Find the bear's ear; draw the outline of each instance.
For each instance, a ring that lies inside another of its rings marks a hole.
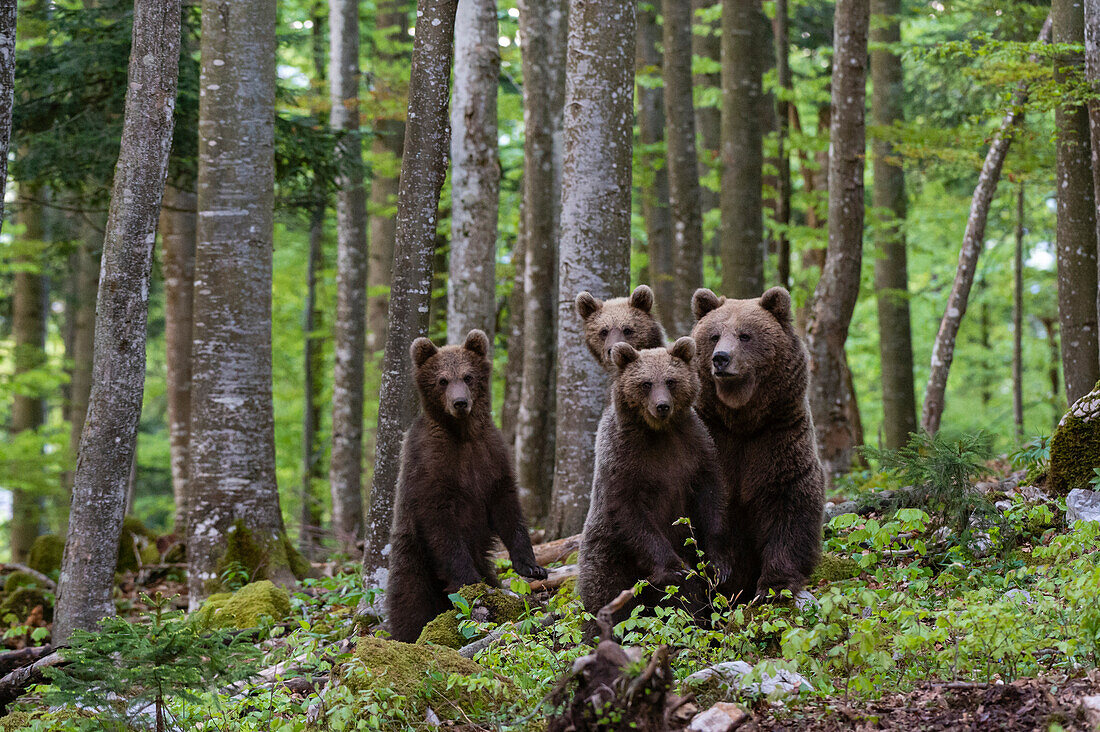
[[[690,365],[696,353],[696,344],[693,338],[686,336],[678,339],[669,350],[672,356],[681,360]]]
[[[613,345],[611,356],[613,363],[617,366],[620,371],[624,369],[639,358],[639,352],[628,343],[624,342],[620,342]]]
[[[773,314],[780,323],[785,324],[791,322],[791,298],[789,293],[784,287],[773,287],[766,291],[761,297],[759,303],[761,307]]]
[[[575,303],[575,307],[578,314],[583,320],[587,320],[593,315],[601,310],[604,303],[585,290],[576,296]]]
[[[653,305],[654,297],[653,292],[649,286],[645,285],[639,285],[632,293],[629,301],[630,305],[643,311],[649,313]]]
[[[699,320],[712,311],[720,307],[724,300],[708,289],[701,288],[696,290],[692,298],[692,309],[696,320]]]
[[[423,337],[419,337],[413,341],[410,350],[411,357],[414,364],[417,368],[421,367],[425,362],[438,352],[438,348],[427,338]]]
[[[474,329],[469,332],[465,340],[463,347],[467,350],[472,352],[482,357],[487,356],[489,349],[489,339],[485,332],[478,329]]]

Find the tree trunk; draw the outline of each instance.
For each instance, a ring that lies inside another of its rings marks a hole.
[[[337,201],[337,302],[334,339],[333,409],[329,479],[332,499],[332,524],[338,548],[346,554],[353,554],[363,526],[363,426],[367,267],[366,208],[360,135],[359,92],[359,3],[355,0],[331,0],[329,18],[331,50],[330,73],[330,126],[341,134],[337,153],[340,160]]]
[[[1056,147],[1056,169],[1058,294],[1062,349],[1063,374],[1066,396],[1070,404],[1093,389],[1100,376],[1100,353],[1097,334],[1098,314],[1096,201],[1091,162],[1091,149],[1088,111],[1083,104],[1069,102],[1055,109]],[[1055,0],[1051,6],[1053,42],[1063,44],[1080,44],[1084,42],[1084,14],[1081,0]],[[1055,81],[1064,84],[1078,82],[1084,69],[1084,59],[1080,53],[1064,52],[1054,58]]]
[[[0,5],[0,231],[4,221],[4,200],[6,188],[7,170],[14,99],[16,32],[16,2],[11,0]]]
[[[875,283],[879,332],[885,445],[889,449],[897,449],[907,444],[910,434],[917,431],[913,358],[908,290],[906,243],[904,228],[907,207],[904,170],[892,145],[880,136],[873,143],[874,167],[873,206],[882,213],[883,219],[876,231]],[[874,46],[871,57],[874,126],[889,129],[901,121],[904,93],[901,58],[895,47],[900,44],[900,0],[874,0],[873,14],[878,18],[871,32],[871,41]]]
[[[1049,355],[1048,377],[1051,384],[1050,401],[1052,409],[1052,431],[1056,428],[1066,408],[1066,404],[1059,396],[1059,376],[1060,354],[1057,333],[1058,322],[1056,318],[1042,318],[1042,322],[1046,333]]]
[[[1088,103],[1088,112],[1091,147],[1091,157],[1093,184],[1093,202],[1100,202],[1100,101],[1094,97],[1100,90],[1100,0],[1084,0],[1084,37],[1085,49],[1084,60],[1086,81],[1094,96]],[[1098,248],[1097,257],[1100,266],[1100,217],[1094,210],[1093,214],[1096,219]],[[1098,288],[1097,308],[1100,312],[1100,288]]]
[[[776,0],[773,32],[775,44],[776,72],[778,87],[776,94],[776,113],[778,129],[777,175],[774,217],[778,228],[776,245],[777,251],[777,280],[779,285],[789,289],[791,277],[790,239],[787,229],[791,222],[791,171],[789,145],[790,101],[793,96],[793,83],[789,60],[789,13],[787,0]]]
[[[163,248],[163,260],[165,291],[165,332],[167,376],[167,398],[172,478],[175,508],[174,530],[182,538],[186,535],[188,510],[189,452],[191,409],[191,357],[193,318],[194,272],[197,220],[197,194],[169,185],[165,191],[160,223]]]
[[[665,140],[666,116],[666,89],[659,85],[637,84],[637,118],[641,182],[640,191],[643,218],[645,223],[648,263],[647,279],[654,289],[657,315],[667,329],[681,332],[675,328],[677,312],[677,288],[670,202],[670,186],[668,156],[660,149]],[[640,2],[637,9],[635,60],[636,72],[639,77],[661,78],[664,63],[659,46],[662,31],[657,23],[657,2]]]
[[[523,363],[523,379],[515,442],[518,487],[524,514],[535,523],[548,515],[554,475],[558,272],[561,205],[562,167],[562,130],[564,105],[567,4],[562,0],[522,0],[519,5],[524,85],[525,159],[524,188],[525,212],[522,226],[526,243]]]
[[[1017,441],[1022,442],[1024,434],[1023,394],[1022,390],[1023,368],[1022,334],[1023,328],[1023,278],[1025,219],[1025,191],[1023,182],[1020,182],[1017,194],[1014,267],[1013,330],[1012,380],[1013,384],[1013,412]]]
[[[759,0],[722,0],[722,73],[721,154],[722,164],[721,207],[722,214],[721,237],[722,292],[732,298],[757,298],[764,290],[764,248],[762,198],[763,132],[762,110],[763,98],[760,57],[769,52],[760,33],[762,14]]]
[[[708,176],[712,169],[720,168],[721,142],[721,107],[717,104],[699,104],[695,107],[696,123],[700,138],[701,152],[699,163],[700,178]],[[692,55],[716,66],[721,62],[721,31],[719,22],[696,23],[700,12],[708,13],[719,4],[719,0],[692,0],[694,34],[692,38]],[[700,205],[702,214],[720,207],[720,197],[718,191],[706,186],[700,186]],[[712,89],[721,90],[721,73],[697,73],[694,78],[694,86],[698,89]],[[719,237],[716,231],[710,239],[708,251],[717,262]]]
[[[122,137],[104,243],[96,327],[93,386],[77,464],[68,534],[63,557],[52,637],[55,646],[63,645],[75,628],[92,629],[98,620],[114,613],[112,590],[130,466],[133,461],[144,386],[146,334],[149,288],[157,219],[160,212],[171,146],[178,75],[181,13],[179,0],[137,0],[134,7],[132,44]]]
[[[446,174],[450,136],[448,120],[449,83],[452,66],[454,26],[458,0],[419,0],[409,89],[407,139],[408,154],[403,159],[399,188],[396,242],[386,344],[383,362],[375,462],[367,527],[364,573],[367,586],[384,586],[385,569],[403,433],[417,414],[417,404],[408,352],[409,343],[426,332],[431,289],[440,190]]]
[[[834,32],[835,49],[832,83],[832,111],[830,133],[828,243],[824,268],[816,289],[807,338],[811,361],[810,403],[815,424],[819,454],[829,476],[847,473],[852,464],[858,437],[852,414],[853,393],[844,385],[849,373],[844,347],[859,291],[864,213],[865,110],[867,38],[870,0],[839,0],[836,6]]]
[[[47,302],[48,282],[43,270],[44,258],[40,244],[30,244],[35,253],[19,257],[12,288],[12,334],[14,342],[14,374],[19,375],[42,367],[46,361],[45,347],[47,323]],[[40,497],[25,490],[15,489],[12,493],[12,514],[10,526],[10,551],[13,562],[26,563],[31,546],[40,533],[42,517]],[[16,393],[13,401],[10,426],[11,435],[36,430],[44,424],[44,403],[41,393]],[[31,242],[42,242],[46,236],[43,224],[43,207],[37,202],[28,201],[20,210],[20,218],[24,228],[24,238]],[[37,199],[40,194],[36,188],[28,198]]]
[[[938,431],[942,417],[947,379],[953,359],[956,339],[966,307],[976,270],[977,261],[981,252],[990,205],[998,183],[1003,163],[1027,100],[1028,92],[1027,82],[1022,82],[1014,94],[1011,105],[987,152],[973,196],[954,281],[933,348],[929,378],[926,387],[920,428],[932,435]],[[1051,37],[1051,21],[1048,17],[1039,36],[1039,42],[1048,42]],[[1039,59],[1034,55],[1028,60],[1036,64]]]
[[[691,67],[692,51],[692,11],[689,3],[682,0],[664,0],[664,60],[665,106],[668,125],[668,163],[670,187],[670,200],[673,222],[673,247],[675,267],[675,287],[673,299],[663,306],[666,323],[675,335],[689,334],[694,324],[690,304],[694,291],[703,285],[703,238],[701,201]]]
[[[633,0],[574,0],[570,6],[565,114],[565,140],[562,185],[561,243],[558,300],[558,372],[556,467],[548,531],[552,538],[580,532],[587,512],[594,461],[594,434],[607,397],[608,382],[603,371],[592,364],[573,305],[576,294],[585,290],[602,299],[626,294],[629,283],[634,68],[632,50],[635,37],[635,5]]]
[[[192,610],[221,585],[219,575],[226,563],[243,561],[226,543],[262,557],[258,566],[246,567],[251,576],[290,585],[294,580],[280,507],[275,470],[271,364],[271,306],[274,162],[275,46],[275,3],[271,0],[204,0],[202,7],[202,63],[199,121],[198,204],[192,366],[191,476],[188,556],[189,599]]]
[[[398,193],[399,174],[405,135],[405,122],[402,116],[385,115],[374,119],[374,137],[371,150],[372,172],[369,206],[370,218],[370,261],[368,269],[367,334],[367,350],[373,354],[382,349],[386,341],[387,318],[396,233],[395,209]],[[379,46],[375,63],[377,67],[408,67],[407,39],[409,0],[378,0],[376,14],[376,36]],[[381,96],[397,96],[405,91],[387,88],[387,75],[379,74],[375,79],[376,92]]]
[[[452,228],[448,291],[447,333],[449,343],[462,343],[470,330],[476,328],[486,332],[492,345],[494,339],[496,312],[495,264],[500,184],[500,167],[497,136],[497,91],[500,73],[500,60],[496,0],[461,0],[456,17],[454,63],[454,105],[451,111],[451,142]]]
[[[75,465],[92,385],[92,377],[97,291],[99,282],[101,251],[106,220],[97,213],[80,217],[78,246],[74,256],[72,319],[72,333],[67,354],[72,363],[68,399],[69,406],[67,415],[70,425],[70,451]],[[70,495],[75,474],[70,472],[67,476],[66,488]]]
[[[523,224],[526,213],[526,202],[523,193],[524,184],[522,178],[520,183],[519,224],[512,252],[513,277],[512,291],[507,301],[508,321],[508,330],[506,338],[507,358],[505,374],[505,386],[501,422],[501,429],[506,444],[510,449],[514,448],[522,390],[524,322],[525,295],[524,280],[526,253],[526,237]]]
[[[316,296],[318,272],[324,268],[324,220],[326,207],[323,199],[316,203],[311,215],[307,269],[307,287],[303,318],[303,329],[305,336],[303,359],[303,427],[302,444],[303,470],[301,490],[299,552],[312,560],[320,555],[321,541],[322,503],[314,492],[314,483],[323,480],[323,448],[319,441],[323,392],[321,374],[324,366],[323,343]]]

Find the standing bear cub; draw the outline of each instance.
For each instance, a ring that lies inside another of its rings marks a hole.
[[[718,525],[707,517],[722,517],[719,502],[720,487],[713,444],[692,406],[700,391],[699,380],[691,364],[697,348],[691,338],[683,337],[671,347],[638,351],[625,342],[614,345],[611,359],[616,368],[612,404],[604,412],[596,435],[596,459],[591,502],[585,523],[579,558],[578,592],[586,610],[593,615],[625,589],[646,578],[654,588],[680,583],[697,561],[696,547],[684,544],[692,536],[688,526],[674,523],[681,517],[691,517],[696,532],[702,530],[702,549],[710,551],[710,538]],[[664,594],[651,587],[638,600],[652,607]],[[632,610],[629,606],[615,615],[612,622],[620,622]],[[595,625],[590,624],[585,633],[593,638]]]
[[[825,478],[818,457],[808,399],[808,354],[792,323],[790,294],[778,286],[765,292],[759,299],[736,300],[719,297],[706,288],[695,291],[692,304],[697,322],[692,333],[698,349],[696,363],[703,389],[696,406],[714,441],[727,504],[725,519],[727,562],[734,574],[721,590],[744,602],[784,590],[799,593],[820,557]]]
[[[495,534],[505,544],[517,573],[540,580],[548,574],[536,561],[520,508],[509,452],[491,417],[489,342],[485,332],[472,330],[462,346],[437,347],[426,338],[417,338],[410,347],[422,412],[404,436],[391,536],[387,604],[390,633],[395,640],[414,643],[427,622],[452,607],[447,595],[466,585],[482,582],[500,587],[489,552]]]
[[[611,357],[611,350],[616,343],[625,342],[637,349],[655,348],[662,347],[666,341],[665,332],[651,312],[654,300],[652,289],[645,285],[639,285],[630,296],[601,301],[586,291],[578,294],[575,299],[575,308],[582,321],[586,345],[598,362],[610,373],[615,373]]]

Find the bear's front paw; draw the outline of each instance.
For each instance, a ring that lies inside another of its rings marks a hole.
[[[544,568],[533,562],[529,563],[525,561],[518,561],[513,560],[513,566],[517,573],[526,578],[538,580],[546,579],[548,576],[548,571]]]
[[[662,588],[668,585],[679,585],[687,576],[689,571],[686,565],[682,561],[678,564],[671,565],[655,571],[647,578],[650,584],[655,587]]]

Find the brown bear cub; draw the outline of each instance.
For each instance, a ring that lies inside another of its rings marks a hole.
[[[808,403],[808,353],[792,324],[790,293],[777,286],[766,291],[759,299],[732,300],[701,288],[694,293],[692,305],[697,322],[692,332],[698,351],[696,363],[703,389],[696,406],[714,441],[720,474],[724,483],[726,547],[733,576],[719,589],[743,602],[785,590],[798,594],[820,558],[825,479],[817,454],[813,424]]]
[[[692,363],[696,348],[691,338],[684,336],[671,347],[637,350],[627,343],[617,343],[612,350],[612,361],[616,369],[612,404],[604,412],[596,435],[596,460],[590,508],[587,514],[579,556],[578,592],[586,610],[594,615],[623,590],[646,578],[653,585],[637,600],[651,607],[664,597],[659,589],[668,584],[679,585],[698,560],[697,547],[684,545],[692,533],[688,526],[674,524],[680,517],[691,517],[694,531],[705,551],[719,526],[707,517],[720,517],[720,483],[712,440],[692,407],[701,388]],[[616,614],[612,621],[617,623],[630,614],[633,604]],[[595,634],[594,622],[585,629],[590,640]]]
[[[388,589],[386,595],[390,634],[398,641],[415,642],[426,623],[453,606],[447,596],[463,586],[481,582],[500,587],[489,552],[495,535],[505,544],[517,573],[540,580],[548,574],[537,564],[520,508],[510,454],[491,416],[489,341],[484,331],[472,330],[462,346],[436,347],[428,338],[417,338],[410,347],[422,411],[404,437],[390,544]]]
[[[616,343],[625,342],[638,349],[663,347],[666,341],[665,332],[651,312],[654,300],[652,291],[647,285],[639,285],[628,298],[624,297],[601,301],[587,292],[582,292],[575,298],[575,308],[583,323],[585,341],[591,353],[609,373],[615,373],[611,358],[611,349]]]

